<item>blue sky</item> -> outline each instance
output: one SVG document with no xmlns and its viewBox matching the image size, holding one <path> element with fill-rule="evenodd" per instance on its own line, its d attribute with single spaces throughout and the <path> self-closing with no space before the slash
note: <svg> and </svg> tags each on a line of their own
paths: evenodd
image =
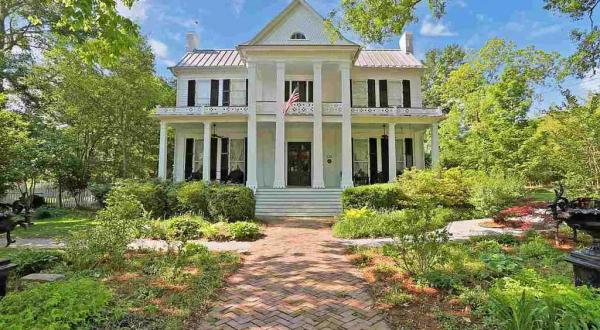
<svg viewBox="0 0 600 330">
<path fill-rule="evenodd" d="M 439 21 L 432 19 L 425 5 L 418 7 L 419 22 L 413 24 L 407 29 L 414 33 L 416 57 L 422 59 L 426 51 L 433 48 L 440 48 L 452 43 L 456 43 L 473 50 L 478 49 L 490 38 L 499 37 L 514 41 L 520 47 L 530 45 L 548 51 L 554 51 L 567 55 L 573 52 L 574 46 L 569 37 L 569 31 L 579 25 L 568 18 L 543 10 L 543 0 L 514 0 L 492 1 L 470 0 L 448 0 L 447 14 Z M 184 54 L 184 36 L 187 31 L 197 31 L 200 35 L 201 48 L 231 48 L 251 38 L 288 4 L 291 0 L 220 0 L 216 1 L 202 0 L 140 0 L 131 10 L 121 7 L 120 11 L 137 22 L 148 39 L 156 57 L 156 67 L 158 74 L 167 77 L 172 77 L 167 67 L 174 64 Z M 587 90 L 599 90 L 600 75 L 582 80 L 571 78 L 564 82 L 564 86 L 570 88 L 578 95 L 585 95 Z M 307 0 L 316 10 L 325 15 L 338 4 L 340 0 Z M 556 91 L 549 89 L 541 89 L 543 99 L 538 102 L 535 108 L 542 108 L 553 102 L 560 102 L 561 98 Z M 397 36 L 383 45 L 367 45 L 371 47 L 398 48 Z M 358 42 L 353 36 L 347 35 L 351 39 Z"/>
</svg>

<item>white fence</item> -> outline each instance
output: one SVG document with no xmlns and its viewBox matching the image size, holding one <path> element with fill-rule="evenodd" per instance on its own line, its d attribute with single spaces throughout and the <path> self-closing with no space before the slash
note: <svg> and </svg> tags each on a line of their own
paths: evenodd
<svg viewBox="0 0 600 330">
<path fill-rule="evenodd" d="M 59 190 L 57 186 L 45 183 L 35 185 L 35 194 L 44 198 L 47 206 L 59 207 Z M 80 207 L 97 207 L 96 200 L 89 190 L 86 190 L 80 194 L 78 198 Z M 3 203 L 12 203 L 21 197 L 21 193 L 18 189 L 14 189 L 8 191 L 0 200 Z M 68 192 L 63 190 L 62 195 L 62 207 L 69 208 L 75 208 L 77 205 L 75 198 Z"/>
</svg>

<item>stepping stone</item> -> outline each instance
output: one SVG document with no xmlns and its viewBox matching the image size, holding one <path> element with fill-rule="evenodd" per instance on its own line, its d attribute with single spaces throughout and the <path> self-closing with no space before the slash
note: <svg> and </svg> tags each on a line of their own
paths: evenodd
<svg viewBox="0 0 600 330">
<path fill-rule="evenodd" d="M 55 274 L 37 273 L 33 273 L 35 274 L 30 274 L 21 278 L 23 280 L 33 281 L 38 282 L 53 282 L 64 278 L 65 276 L 61 274 Z"/>
</svg>

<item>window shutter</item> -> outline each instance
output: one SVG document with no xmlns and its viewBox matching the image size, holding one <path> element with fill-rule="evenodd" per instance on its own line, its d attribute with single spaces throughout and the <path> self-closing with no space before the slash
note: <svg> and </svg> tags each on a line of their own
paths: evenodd
<svg viewBox="0 0 600 330">
<path fill-rule="evenodd" d="M 367 82 L 367 87 L 368 103 L 368 107 L 375 107 L 376 105 L 375 83 L 375 80 L 371 79 L 370 78 Z"/>
<path fill-rule="evenodd" d="M 308 92 L 307 90 L 308 96 L 308 102 L 314 102 L 313 99 L 313 93 L 314 85 L 313 81 L 308 81 Z"/>
<path fill-rule="evenodd" d="M 408 108 L 412 107 L 411 106 L 411 87 L 410 80 L 404 80 L 402 81 L 403 99 L 403 107 Z"/>
<path fill-rule="evenodd" d="M 375 138 L 369 138 L 369 161 L 370 165 L 369 182 L 371 184 L 377 183 L 378 172 L 377 171 L 377 139 Z"/>
<path fill-rule="evenodd" d="M 300 97 L 299 102 L 306 102 L 307 98 L 307 82 L 305 81 L 299 81 L 298 84 L 299 91 L 299 95 Z"/>
<path fill-rule="evenodd" d="M 290 81 L 285 81 L 284 101 L 285 100 L 287 102 L 289 100 L 291 92 L 290 89 Z"/>
<path fill-rule="evenodd" d="M 388 107 L 388 103 L 387 86 L 387 80 L 380 80 L 379 83 L 379 93 L 380 103 L 380 107 L 384 108 Z"/>
<path fill-rule="evenodd" d="M 389 180 L 389 147 L 388 140 L 389 140 L 387 136 L 385 136 L 381 138 L 381 144 L 382 166 L 382 183 L 384 182 L 388 182 Z"/>
<path fill-rule="evenodd" d="M 193 160 L 194 154 L 193 156 L 194 146 L 194 139 L 189 138 L 191 139 L 186 139 L 185 150 L 185 164 L 184 171 L 185 179 L 187 180 L 192 176 L 193 166 Z"/>
<path fill-rule="evenodd" d="M 210 179 L 212 180 L 216 180 L 216 175 L 217 157 L 217 144 L 218 139 L 216 138 L 211 138 L 210 162 Z"/>
<path fill-rule="evenodd" d="M 248 155 L 248 140 L 247 136 L 244 140 L 245 147 L 244 148 L 244 182 L 247 183 L 248 171 L 247 173 Z"/>
<path fill-rule="evenodd" d="M 218 106 L 219 86 L 219 80 L 211 80 L 210 99 L 210 106 Z"/>
<path fill-rule="evenodd" d="M 224 182 L 228 180 L 229 171 L 229 139 L 227 138 L 222 138 L 221 141 L 221 180 Z"/>
<path fill-rule="evenodd" d="M 353 82 L 351 78 L 350 80 L 350 103 L 352 109 L 353 106 Z"/>
<path fill-rule="evenodd" d="M 225 106 L 229 106 L 230 104 L 230 90 L 231 82 L 229 79 L 225 79 L 224 81 L 223 79 L 223 90 L 222 105 Z"/>
<path fill-rule="evenodd" d="M 414 166 L 413 161 L 413 139 L 411 138 L 406 138 L 405 141 L 405 156 L 406 168 L 410 168 Z"/>
<path fill-rule="evenodd" d="M 188 80 L 188 84 L 187 89 L 188 87 L 187 102 L 187 106 L 195 106 L 196 88 L 196 81 L 194 80 Z"/>
<path fill-rule="evenodd" d="M 248 106 L 248 79 L 246 79 L 245 82 L 246 87 L 245 94 L 245 105 Z"/>
</svg>

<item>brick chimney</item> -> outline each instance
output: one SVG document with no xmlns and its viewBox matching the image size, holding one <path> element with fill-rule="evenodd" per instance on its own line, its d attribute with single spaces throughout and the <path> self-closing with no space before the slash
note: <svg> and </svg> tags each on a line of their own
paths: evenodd
<svg viewBox="0 0 600 330">
<path fill-rule="evenodd" d="M 404 32 L 400 38 L 399 45 L 400 50 L 405 53 L 408 54 L 413 54 L 413 36 L 411 32 Z"/>
<path fill-rule="evenodd" d="M 200 47 L 200 39 L 198 33 L 194 32 L 187 32 L 186 35 L 186 51 L 188 52 L 192 52 Z"/>
</svg>

